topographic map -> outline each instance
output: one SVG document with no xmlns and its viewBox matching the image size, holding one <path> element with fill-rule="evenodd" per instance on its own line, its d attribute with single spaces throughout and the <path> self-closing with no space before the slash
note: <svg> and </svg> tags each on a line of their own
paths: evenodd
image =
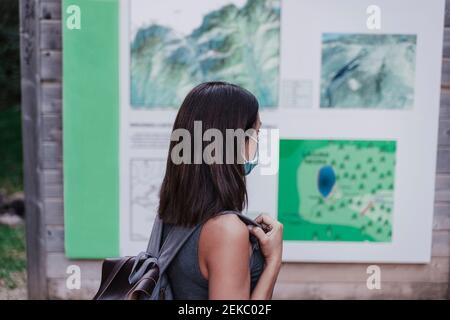
<svg viewBox="0 0 450 320">
<path fill-rule="evenodd" d="M 282 140 L 280 144 L 280 158 L 278 212 L 278 218 L 285 225 L 284 240 L 335 241 L 357 241 L 390 242 L 392 237 L 392 220 L 394 200 L 394 183 L 396 142 L 390 141 L 310 140 Z"/>
</svg>

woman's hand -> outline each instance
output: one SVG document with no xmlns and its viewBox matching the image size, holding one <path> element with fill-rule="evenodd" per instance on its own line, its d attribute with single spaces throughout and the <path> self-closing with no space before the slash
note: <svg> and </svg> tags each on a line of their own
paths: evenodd
<svg viewBox="0 0 450 320">
<path fill-rule="evenodd" d="M 271 217 L 267 215 L 260 215 L 254 220 L 262 226 L 265 230 L 255 226 L 249 226 L 250 231 L 259 241 L 262 253 L 264 256 L 266 261 L 266 265 L 271 265 L 279 268 L 281 264 L 282 254 L 282 245 L 283 225 L 279 222 Z"/>
</svg>

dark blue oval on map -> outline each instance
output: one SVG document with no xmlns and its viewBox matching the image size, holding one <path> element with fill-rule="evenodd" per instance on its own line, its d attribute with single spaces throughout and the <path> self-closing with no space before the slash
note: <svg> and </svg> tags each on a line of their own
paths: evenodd
<svg viewBox="0 0 450 320">
<path fill-rule="evenodd" d="M 327 197 L 330 193 L 331 192 L 336 181 L 336 176 L 334 170 L 332 166 L 326 165 L 328 166 L 324 166 L 319 170 L 318 177 L 318 189 L 320 193 L 321 193 L 323 197 Z"/>
</svg>

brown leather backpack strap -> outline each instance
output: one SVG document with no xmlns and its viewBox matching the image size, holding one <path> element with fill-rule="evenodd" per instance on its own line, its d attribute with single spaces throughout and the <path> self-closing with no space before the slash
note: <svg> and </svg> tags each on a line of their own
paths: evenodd
<svg viewBox="0 0 450 320">
<path fill-rule="evenodd" d="M 122 268 L 132 257 L 125 257 L 121 259 L 119 260 L 121 261 L 116 261 L 113 268 L 109 273 L 108 276 L 105 281 L 102 281 L 101 285 L 97 293 L 93 299 L 97 300 L 101 297 L 104 292 L 110 285 L 118 273 Z M 112 261 L 108 261 L 108 259 L 103 262 L 103 268 L 105 268 L 107 263 L 113 263 Z M 103 270 L 102 275 L 105 271 L 107 270 Z"/>
</svg>

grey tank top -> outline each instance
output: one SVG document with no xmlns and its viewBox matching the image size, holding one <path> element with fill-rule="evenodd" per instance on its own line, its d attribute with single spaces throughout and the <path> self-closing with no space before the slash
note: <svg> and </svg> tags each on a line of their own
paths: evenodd
<svg viewBox="0 0 450 320">
<path fill-rule="evenodd" d="M 166 271 L 174 295 L 174 299 L 189 300 L 208 300 L 208 281 L 201 273 L 198 258 L 198 250 L 201 226 L 192 234 L 174 258 Z M 249 263 L 250 267 L 251 283 L 251 291 L 255 287 L 264 268 L 264 258 L 260 250 L 256 239 L 253 237 L 251 238 L 253 250 Z M 163 223 L 162 243 L 169 232 L 172 225 Z"/>
</svg>

